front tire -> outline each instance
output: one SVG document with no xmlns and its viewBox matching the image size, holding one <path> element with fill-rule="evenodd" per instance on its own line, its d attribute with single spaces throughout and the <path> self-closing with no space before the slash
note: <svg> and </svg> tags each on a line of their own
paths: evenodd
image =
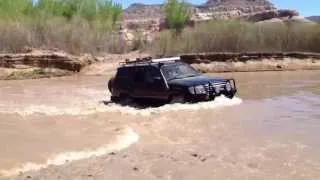
<svg viewBox="0 0 320 180">
<path fill-rule="evenodd" d="M 226 97 L 230 99 L 233 99 L 235 95 L 235 93 L 233 92 L 226 94 Z"/>
<path fill-rule="evenodd" d="M 119 103 L 121 100 L 121 98 L 119 97 L 111 96 L 111 100 L 110 98 L 111 102 L 115 103 Z"/>
<path fill-rule="evenodd" d="M 182 104 L 186 102 L 185 98 L 183 97 L 185 96 L 172 96 L 169 101 L 171 105 L 172 104 Z"/>
</svg>

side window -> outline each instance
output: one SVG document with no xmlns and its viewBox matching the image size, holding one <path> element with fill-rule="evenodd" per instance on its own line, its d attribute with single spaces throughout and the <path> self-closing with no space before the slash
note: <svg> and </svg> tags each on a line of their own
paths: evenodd
<svg viewBox="0 0 320 180">
<path fill-rule="evenodd" d="M 145 82 L 150 83 L 154 83 L 154 80 L 157 79 L 161 79 L 161 74 L 159 70 L 160 69 L 158 69 L 154 67 L 150 66 L 146 68 L 148 69 L 147 70 L 145 76 Z"/>
<path fill-rule="evenodd" d="M 122 77 L 130 77 L 131 75 L 130 76 L 131 72 L 131 68 L 119 68 L 117 74 L 117 76 Z"/>
<path fill-rule="evenodd" d="M 145 80 L 145 75 L 146 75 L 145 71 L 145 67 L 138 67 L 136 70 L 134 80 L 136 82 L 144 82 Z"/>
<path fill-rule="evenodd" d="M 147 67 L 138 67 L 135 72 L 134 81 L 138 83 L 142 83 L 153 84 L 155 83 L 155 79 L 157 79 L 161 80 L 161 75 L 160 70 L 154 67 L 150 66 L 145 66 Z"/>
</svg>

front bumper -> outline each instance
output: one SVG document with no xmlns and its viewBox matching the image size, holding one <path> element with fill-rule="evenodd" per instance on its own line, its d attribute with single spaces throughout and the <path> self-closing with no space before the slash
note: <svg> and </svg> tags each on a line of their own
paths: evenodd
<svg viewBox="0 0 320 180">
<path fill-rule="evenodd" d="M 233 79 L 227 79 L 225 82 L 221 83 L 210 82 L 210 83 L 204 85 L 206 92 L 205 94 L 189 94 L 188 98 L 186 98 L 190 101 L 207 101 L 212 100 L 216 97 L 222 95 L 224 95 L 228 97 L 235 95 L 237 93 L 237 89 L 235 80 Z M 226 88 L 227 83 L 230 83 L 231 87 L 231 89 L 227 90 L 227 86 Z"/>
</svg>

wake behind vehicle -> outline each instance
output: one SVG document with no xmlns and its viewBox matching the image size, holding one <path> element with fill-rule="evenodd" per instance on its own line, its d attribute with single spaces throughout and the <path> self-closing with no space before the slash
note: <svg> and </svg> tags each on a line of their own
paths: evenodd
<svg viewBox="0 0 320 180">
<path fill-rule="evenodd" d="M 180 57 L 176 58 L 168 58 L 158 59 L 146 58 L 133 61 L 125 60 L 117 70 L 115 77 L 111 78 L 108 83 L 108 88 L 111 93 L 111 101 L 118 103 L 118 102 L 125 101 L 129 99 L 138 100 L 157 101 L 167 103 L 177 103 L 207 101 L 214 100 L 216 96 L 224 95 L 231 99 L 234 97 L 237 91 L 235 81 L 234 79 L 226 79 L 208 76 L 202 74 L 198 72 L 190 65 L 180 61 Z"/>
</svg>

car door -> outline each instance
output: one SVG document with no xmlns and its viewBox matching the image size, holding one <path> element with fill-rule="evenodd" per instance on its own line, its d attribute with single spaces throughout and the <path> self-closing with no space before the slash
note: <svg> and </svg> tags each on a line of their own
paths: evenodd
<svg viewBox="0 0 320 180">
<path fill-rule="evenodd" d="M 147 87 L 145 82 L 146 68 L 145 66 L 136 66 L 135 69 L 135 71 L 133 79 L 133 92 L 132 96 L 138 98 L 143 98 L 148 96 Z"/>
<path fill-rule="evenodd" d="M 145 98 L 160 99 L 164 99 L 166 94 L 166 90 L 165 86 L 164 81 L 161 75 L 160 70 L 155 67 L 151 66 L 143 66 L 139 67 L 136 67 L 135 75 L 134 80 L 134 91 L 133 96 L 139 98 Z"/>
<path fill-rule="evenodd" d="M 168 94 L 164 79 L 159 69 L 153 66 L 148 66 L 145 75 L 146 92 L 147 92 L 150 98 L 157 99 L 166 99 L 168 98 L 167 95 Z"/>
</svg>

